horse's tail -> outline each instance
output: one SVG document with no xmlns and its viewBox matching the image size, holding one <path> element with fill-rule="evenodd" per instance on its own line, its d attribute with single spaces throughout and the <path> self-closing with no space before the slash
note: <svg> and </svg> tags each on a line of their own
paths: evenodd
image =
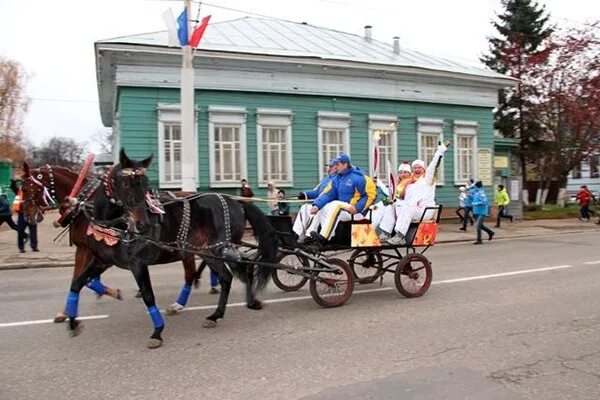
<svg viewBox="0 0 600 400">
<path fill-rule="evenodd" d="M 259 261 L 270 263 L 276 263 L 278 244 L 275 230 L 268 220 L 263 212 L 255 205 L 249 202 L 240 202 L 244 211 L 246 219 L 248 220 L 258 241 L 258 245 L 260 257 Z M 258 289 L 264 288 L 267 284 L 271 275 L 271 268 L 264 266 L 257 266 L 257 279 L 256 283 Z"/>
</svg>

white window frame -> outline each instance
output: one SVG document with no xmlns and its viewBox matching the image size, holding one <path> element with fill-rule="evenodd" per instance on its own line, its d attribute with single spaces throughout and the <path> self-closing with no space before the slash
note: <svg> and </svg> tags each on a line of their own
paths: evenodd
<svg viewBox="0 0 600 400">
<path fill-rule="evenodd" d="M 478 175 L 478 144 L 477 142 L 479 126 L 478 122 L 474 121 L 470 121 L 454 120 L 454 127 L 453 144 L 454 148 L 454 184 L 457 186 L 467 184 L 469 179 L 475 179 Z M 458 178 L 458 145 L 459 141 L 457 140 L 462 136 L 467 136 L 472 137 L 472 157 L 471 174 L 472 176 L 464 180 Z"/>
<path fill-rule="evenodd" d="M 373 158 L 373 136 L 376 131 L 380 130 L 391 131 L 392 138 L 391 136 L 392 157 L 390 161 L 393 169 L 397 168 L 398 163 L 397 158 L 397 143 L 398 121 L 398 117 L 394 115 L 389 115 L 369 114 L 369 130 L 368 134 L 369 146 L 369 175 L 374 177 Z M 378 177 L 387 180 L 387 176 L 383 176 L 379 173 Z M 387 160 L 383 161 L 387 163 Z"/>
<path fill-rule="evenodd" d="M 288 109 L 276 109 L 258 108 L 256 114 L 257 126 L 256 130 L 257 144 L 257 155 L 258 187 L 267 187 L 269 180 L 264 180 L 263 177 L 265 166 L 265 160 L 263 160 L 263 135 L 262 131 L 263 127 L 284 127 L 286 130 L 285 136 L 286 140 L 287 163 L 288 179 L 283 181 L 281 180 L 272 179 L 273 183 L 278 187 L 293 187 L 293 162 L 292 139 L 292 130 L 293 112 Z"/>
<path fill-rule="evenodd" d="M 443 134 L 444 120 L 439 118 L 417 118 L 418 125 L 417 128 L 417 157 L 422 160 L 422 134 L 433 135 L 438 135 L 438 141 L 443 143 L 444 139 Z M 444 156 L 438 168 L 439 172 L 439 179 L 436 179 L 436 186 L 443 186 L 445 183 L 445 179 Z"/>
<path fill-rule="evenodd" d="M 324 174 L 324 166 L 328 160 L 324 160 L 323 155 L 323 130 L 332 129 L 340 129 L 344 130 L 343 137 L 344 142 L 343 145 L 345 151 L 349 156 L 351 152 L 350 143 L 350 124 L 351 118 L 350 113 L 346 112 L 323 111 L 319 111 L 317 115 L 318 119 L 318 177 L 321 178 Z"/>
<path fill-rule="evenodd" d="M 240 184 L 240 180 L 222 181 L 217 181 L 215 175 L 216 171 L 214 163 L 215 163 L 215 125 L 240 125 L 240 154 L 244 157 L 240 161 L 240 170 L 241 179 L 248 179 L 247 172 L 247 149 L 246 138 L 247 134 L 246 123 L 247 112 L 245 107 L 219 106 L 208 106 L 209 124 L 208 134 L 209 142 L 209 166 L 210 186 L 213 188 L 237 188 Z"/>
<path fill-rule="evenodd" d="M 174 180 L 168 181 L 164 179 L 165 166 L 164 159 L 164 134 L 165 124 L 169 124 L 172 123 L 181 125 L 181 109 L 180 104 L 164 103 L 158 103 L 157 107 L 158 121 L 158 151 L 159 155 L 158 160 L 159 172 L 159 188 L 164 189 L 180 189 L 182 185 L 182 180 Z M 198 128 L 197 115 L 198 109 L 196 109 L 194 120 L 194 138 L 193 143 L 195 149 L 193 162 L 196 169 L 195 173 L 196 177 L 199 177 L 198 147 Z"/>
</svg>

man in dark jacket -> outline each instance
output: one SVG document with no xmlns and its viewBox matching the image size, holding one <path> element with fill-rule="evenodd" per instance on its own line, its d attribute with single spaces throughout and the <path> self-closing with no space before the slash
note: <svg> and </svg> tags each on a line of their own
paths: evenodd
<svg viewBox="0 0 600 400">
<path fill-rule="evenodd" d="M 0 196 L 0 227 L 5 221 L 10 228 L 18 232 L 18 228 L 12 219 L 12 213 L 11 209 L 10 204 L 6 195 L 2 194 Z"/>
</svg>

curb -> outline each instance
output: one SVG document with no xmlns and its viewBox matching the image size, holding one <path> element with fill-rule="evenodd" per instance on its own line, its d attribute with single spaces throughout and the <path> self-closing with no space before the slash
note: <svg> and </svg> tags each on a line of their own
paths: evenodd
<svg viewBox="0 0 600 400">
<path fill-rule="evenodd" d="M 74 263 L 70 261 L 46 261 L 48 262 L 32 263 L 13 263 L 5 264 L 0 266 L 0 271 L 31 269 L 61 268 L 74 266 Z M 498 237 L 493 240 L 505 240 L 532 237 L 542 237 L 569 234 L 593 232 L 598 232 L 600 229 L 582 229 L 578 230 L 574 230 L 537 234 L 524 234 L 505 237 Z M 475 238 L 466 238 L 464 239 L 455 239 L 441 240 L 436 242 L 436 245 L 472 242 Z"/>
</svg>

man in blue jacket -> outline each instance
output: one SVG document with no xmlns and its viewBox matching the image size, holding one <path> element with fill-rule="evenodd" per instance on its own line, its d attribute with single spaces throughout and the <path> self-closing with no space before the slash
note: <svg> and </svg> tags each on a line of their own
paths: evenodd
<svg viewBox="0 0 600 400">
<path fill-rule="evenodd" d="M 341 153 L 336 159 L 336 168 L 337 172 L 318 198 L 313 203 L 311 213 L 316 214 L 315 218 L 321 227 L 320 233 L 316 232 L 316 224 L 312 224 L 308 232 L 312 237 L 320 241 L 327 241 L 334 235 L 337 224 L 341 221 L 350 221 L 355 214 L 357 219 L 362 219 L 375 199 L 376 195 L 376 188 L 372 179 L 364 174 L 359 168 L 352 166 L 350 157 L 345 153 Z"/>
<path fill-rule="evenodd" d="M 311 208 L 312 206 L 309 202 L 300 207 L 293 225 L 293 230 L 298 236 L 298 240 L 301 244 L 306 238 L 306 233 L 310 225 L 314 223 L 312 230 L 316 230 L 318 227 L 318 222 L 311 213 Z M 301 200 L 314 200 L 320 195 L 336 173 L 336 159 L 330 159 L 327 165 L 328 167 L 327 176 L 313 189 L 302 192 L 297 196 Z"/>
<path fill-rule="evenodd" d="M 489 202 L 481 181 L 477 181 L 470 189 L 470 193 L 472 200 L 473 213 L 476 220 L 477 240 L 473 243 L 476 245 L 482 244 L 482 230 L 488 234 L 488 240 L 492 241 L 495 232 L 485 226 L 484 221 L 489 212 Z"/>
</svg>

